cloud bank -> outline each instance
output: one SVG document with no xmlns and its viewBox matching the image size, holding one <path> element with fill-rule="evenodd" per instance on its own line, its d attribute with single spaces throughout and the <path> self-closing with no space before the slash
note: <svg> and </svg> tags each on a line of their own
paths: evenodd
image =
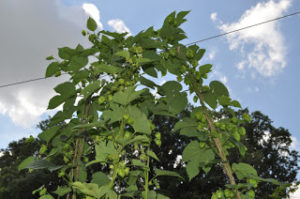
<svg viewBox="0 0 300 199">
<path fill-rule="evenodd" d="M 0 85 L 35 78 L 43 77 L 49 62 L 44 58 L 52 54 L 57 56 L 57 48 L 65 46 L 76 47 L 78 42 L 85 46 L 87 45 L 87 39 L 81 36 L 81 31 L 85 26 L 86 20 L 88 17 L 87 13 L 95 18 L 100 28 L 100 12 L 90 4 L 84 4 L 83 7 L 79 6 L 65 6 L 58 0 L 45 0 L 41 1 L 31 0 L 2 0 L 0 3 L 0 25 L 1 29 L 0 40 Z M 0 114 L 9 116 L 14 123 L 25 128 L 29 128 L 37 124 L 40 120 L 42 114 L 46 113 L 46 108 L 49 100 L 54 94 L 53 87 L 62 81 L 62 78 L 51 78 L 36 82 L 10 87 L 0 89 Z"/>
<path fill-rule="evenodd" d="M 129 37 L 131 35 L 131 31 L 130 30 L 121 19 L 111 19 L 113 20 L 109 20 L 107 24 L 112 27 L 115 31 L 119 33 L 123 33 L 127 32 Z"/>
<path fill-rule="evenodd" d="M 237 32 L 226 36 L 230 50 L 236 50 L 241 53 L 242 59 L 237 65 L 238 70 L 245 70 L 246 68 L 253 69 L 261 75 L 265 77 L 270 77 L 276 75 L 286 67 L 286 47 L 284 43 L 284 39 L 279 26 L 279 22 L 276 21 Z M 210 17 L 212 21 L 217 21 L 219 24 L 218 28 L 223 32 L 228 32 L 234 30 L 257 23 L 282 16 L 288 9 L 291 5 L 291 0 L 281 0 L 277 2 L 270 0 L 266 2 L 260 2 L 243 13 L 238 21 L 230 23 L 225 23 L 217 18 L 217 13 L 212 13 Z"/>
</svg>

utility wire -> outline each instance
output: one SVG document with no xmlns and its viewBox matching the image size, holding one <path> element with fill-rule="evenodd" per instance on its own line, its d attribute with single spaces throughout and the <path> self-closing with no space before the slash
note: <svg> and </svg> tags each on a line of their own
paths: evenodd
<svg viewBox="0 0 300 199">
<path fill-rule="evenodd" d="M 198 43 L 214 39 L 220 37 L 237 32 L 242 30 L 251 28 L 257 26 L 261 25 L 275 21 L 286 18 L 292 16 L 300 14 L 300 11 L 292 13 L 283 16 L 265 21 L 254 24 L 247 26 L 234 30 L 220 34 L 212 36 L 199 40 L 186 44 L 186 46 L 189 46 Z M 0 89 L 3 88 L 18 85 L 27 83 L 41 80 L 48 79 L 44 77 L 40 77 L 40 78 L 31 79 L 17 82 L 15 82 L 7 84 L 0 85 Z M 63 75 L 67 73 L 62 74 Z"/>
<path fill-rule="evenodd" d="M 199 40 L 186 44 L 186 46 L 187 46 L 202 42 L 209 40 L 210 40 L 220 37 L 230 34 L 246 29 L 261 25 L 275 21 L 292 16 L 299 14 L 300 14 L 300 11 L 296 12 L 286 15 L 276 18 L 265 21 L 258 23 L 243 27 L 238 29 L 223 33 L 224 34 L 220 34 L 212 36 Z"/>
</svg>

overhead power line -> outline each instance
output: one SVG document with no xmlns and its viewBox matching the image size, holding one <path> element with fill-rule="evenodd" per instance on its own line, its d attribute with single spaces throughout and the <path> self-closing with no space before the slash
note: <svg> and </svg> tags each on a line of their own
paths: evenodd
<svg viewBox="0 0 300 199">
<path fill-rule="evenodd" d="M 251 28 L 257 26 L 272 22 L 286 18 L 292 16 L 300 14 L 300 11 L 292 13 L 280 17 L 271 19 L 266 21 L 261 22 L 247 26 L 234 30 L 220 34 L 201 39 L 187 44 L 185 45 L 188 46 L 202 42 L 218 38 L 219 37 L 225 36 L 242 30 Z M 46 79 L 45 77 L 42 77 L 38 78 L 32 79 L 16 82 L 0 85 L 0 89 L 3 88 L 18 85 L 27 83 L 37 81 Z"/>
<path fill-rule="evenodd" d="M 243 30 L 251 28 L 257 26 L 272 22 L 282 19 L 299 14 L 300 14 L 300 11 L 296 12 L 289 14 L 276 18 L 261 22 L 247 26 L 234 30 L 220 34 L 212 36 L 199 40 L 186 44 L 187 46 L 202 42 L 209 40 L 210 40 L 230 34 Z"/>
</svg>

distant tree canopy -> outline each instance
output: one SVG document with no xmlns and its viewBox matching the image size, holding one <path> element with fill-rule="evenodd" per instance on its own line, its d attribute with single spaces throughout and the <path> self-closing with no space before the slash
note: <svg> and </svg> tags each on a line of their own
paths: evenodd
<svg viewBox="0 0 300 199">
<path fill-rule="evenodd" d="M 281 127 L 277 128 L 272 125 L 272 121 L 265 115 L 258 111 L 251 113 L 251 122 L 244 126 L 247 132 L 245 137 L 240 140 L 247 148 L 245 156 L 241 156 L 237 149 L 231 150 L 229 158 L 231 163 L 242 162 L 248 163 L 253 166 L 257 171 L 259 176 L 266 178 L 273 178 L 279 181 L 289 183 L 296 182 L 297 169 L 299 169 L 298 162 L 298 152 L 289 148 L 292 142 L 291 135 L 288 130 Z M 223 186 L 226 181 L 221 166 L 216 165 L 212 167 L 207 175 L 204 172 L 190 182 L 186 181 L 173 180 L 171 181 L 165 177 L 160 178 L 161 191 L 173 198 L 204 198 L 210 198 L 212 192 Z M 161 148 L 156 147 L 155 152 L 161 161 L 158 163 L 153 161 L 152 166 L 161 167 L 168 170 L 173 170 L 179 172 L 182 176 L 186 175 L 183 162 L 178 162 L 178 155 L 182 154 L 183 150 L 188 143 L 187 137 L 178 134 L 170 131 L 177 121 L 170 117 L 155 117 L 154 122 L 158 131 L 164 134 Z M 271 183 L 261 182 L 256 191 L 256 198 L 264 199 L 269 198 L 274 192 L 277 186 Z M 289 195 L 289 190 L 285 189 L 275 193 L 276 198 L 284 198 Z M 237 117 L 241 117 L 243 112 L 249 112 L 245 109 L 237 113 Z M 225 113 L 222 111 L 216 114 L 220 117 Z M 191 110 L 187 110 L 184 114 L 189 114 Z"/>
<path fill-rule="evenodd" d="M 231 151 L 229 158 L 231 163 L 240 162 L 244 162 L 253 165 L 257 171 L 259 176 L 266 178 L 274 178 L 281 182 L 292 183 L 296 181 L 298 166 L 298 152 L 290 149 L 292 141 L 291 136 L 288 130 L 281 127 L 275 128 L 268 116 L 264 115 L 261 112 L 257 111 L 251 114 L 251 122 L 245 125 L 247 136 L 242 138 L 242 143 L 247 146 L 247 151 L 244 157 L 236 150 Z M 0 199 L 10 198 L 11 199 L 24 199 L 39 198 L 39 195 L 32 196 L 32 190 L 36 189 L 45 184 L 49 192 L 54 191 L 58 184 L 63 183 L 59 180 L 57 172 L 50 173 L 48 170 L 35 170 L 32 172 L 18 171 L 18 165 L 27 157 L 38 153 L 42 142 L 38 138 L 29 142 L 24 138 L 18 141 L 11 142 L 7 149 L 1 149 L 2 156 L 0 158 Z M 177 120 L 171 117 L 163 116 L 156 116 L 153 122 L 156 126 L 156 130 L 163 134 L 161 148 L 153 146 L 154 150 L 161 162 L 152 161 L 149 167 L 176 171 L 187 179 L 183 161 L 181 162 L 179 156 L 190 140 L 186 137 L 181 135 L 177 132 L 170 132 Z M 169 196 L 173 199 L 190 198 L 206 198 L 210 198 L 212 193 L 224 185 L 226 181 L 221 166 L 216 165 L 207 174 L 203 172 L 191 181 L 183 181 L 175 179 L 171 180 L 166 177 L 159 177 L 161 192 Z M 269 198 L 277 187 L 271 183 L 261 182 L 256 191 L 256 197 L 260 199 Z M 288 190 L 283 190 L 275 196 L 279 198 L 285 198 L 288 194 Z M 47 130 L 48 120 L 42 122 L 37 126 L 42 130 Z M 191 107 L 182 113 L 179 118 L 189 115 L 193 107 Z M 109 168 L 101 167 L 92 167 L 93 170 L 106 170 Z M 216 113 L 216 117 L 220 117 L 227 113 L 222 112 Z M 241 116 L 243 112 L 249 112 L 245 109 L 236 115 Z M 59 157 L 58 162 L 63 161 Z"/>
</svg>

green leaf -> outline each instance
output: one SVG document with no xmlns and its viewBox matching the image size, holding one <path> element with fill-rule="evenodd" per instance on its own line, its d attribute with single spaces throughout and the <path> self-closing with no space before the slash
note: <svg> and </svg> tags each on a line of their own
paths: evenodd
<svg viewBox="0 0 300 199">
<path fill-rule="evenodd" d="M 124 50 L 120 51 L 119 51 L 115 53 L 116 56 L 125 57 L 123 58 L 129 59 L 130 57 L 130 53 L 128 51 Z"/>
<path fill-rule="evenodd" d="M 109 183 L 110 181 L 106 174 L 102 172 L 95 172 L 94 174 L 93 172 L 91 183 L 93 183 L 99 185 L 99 187 L 103 186 Z"/>
<path fill-rule="evenodd" d="M 200 143 L 197 141 L 192 141 L 186 146 L 183 152 L 183 161 L 195 161 L 199 163 L 209 164 L 213 159 L 214 161 L 215 156 L 214 152 L 210 149 L 204 149 L 200 148 Z"/>
<path fill-rule="evenodd" d="M 225 96 L 229 97 L 229 93 L 225 85 L 219 81 L 211 81 L 209 85 L 212 90 L 213 93 L 217 98 L 224 95 Z"/>
<path fill-rule="evenodd" d="M 95 92 L 97 92 L 100 88 L 100 80 L 97 80 L 91 83 L 87 86 L 81 91 L 81 94 L 84 95 L 84 99 L 88 98 L 91 95 Z"/>
<path fill-rule="evenodd" d="M 60 95 L 58 95 L 54 96 L 54 97 L 50 99 L 47 109 L 54 109 L 60 105 L 65 101 L 65 98 Z"/>
<path fill-rule="evenodd" d="M 88 64 L 88 58 L 85 56 L 79 56 L 76 55 L 72 57 L 68 68 L 66 68 L 70 71 L 76 72 Z"/>
<path fill-rule="evenodd" d="M 159 158 L 157 156 L 154 152 L 149 149 L 147 151 L 147 155 L 151 157 L 159 162 L 160 162 Z"/>
<path fill-rule="evenodd" d="M 219 102 L 219 104 L 225 107 L 229 105 L 230 105 L 231 101 L 231 98 L 227 96 L 221 95 L 223 96 L 221 96 L 218 98 Z"/>
<path fill-rule="evenodd" d="M 72 182 L 72 186 L 74 189 L 78 189 L 81 192 L 89 196 L 96 197 L 94 198 L 99 198 L 101 197 L 100 190 L 97 184 L 91 183 L 74 182 L 73 184 Z"/>
<path fill-rule="evenodd" d="M 120 121 L 122 118 L 123 113 L 123 109 L 121 107 L 117 106 L 111 106 L 112 110 L 109 110 L 103 111 L 102 117 L 104 118 L 104 122 L 105 121 L 109 120 L 109 124 L 113 123 L 117 121 Z"/>
<path fill-rule="evenodd" d="M 56 135 L 59 128 L 59 126 L 55 126 L 53 127 L 48 129 L 39 134 L 38 137 L 42 140 L 47 142 L 47 143 Z"/>
<path fill-rule="evenodd" d="M 54 197 L 49 194 L 47 194 L 42 196 L 38 199 L 54 199 Z"/>
<path fill-rule="evenodd" d="M 133 166 L 135 166 L 146 167 L 145 163 L 144 163 L 141 161 L 137 159 L 132 159 L 131 162 Z"/>
<path fill-rule="evenodd" d="M 125 106 L 129 104 L 132 101 L 138 98 L 144 91 L 144 90 L 135 91 L 135 87 L 129 87 L 124 91 L 120 91 L 116 93 L 113 97 L 113 101 L 117 103 Z"/>
<path fill-rule="evenodd" d="M 206 64 L 199 67 L 199 69 L 200 73 L 203 74 L 209 73 L 211 71 L 212 65 L 210 64 Z"/>
<path fill-rule="evenodd" d="M 89 17 L 87 21 L 87 28 L 91 31 L 95 31 L 97 28 L 97 24 L 95 20 L 93 18 Z"/>
<path fill-rule="evenodd" d="M 47 68 L 45 77 L 48 78 L 46 77 L 51 77 L 51 76 L 56 74 L 56 73 L 60 71 L 60 66 L 58 62 L 53 62 L 49 64 Z"/>
<path fill-rule="evenodd" d="M 238 179 L 243 180 L 241 179 L 247 178 L 251 178 L 253 176 L 257 176 L 257 171 L 250 165 L 246 163 L 237 163 L 239 164 L 233 163 L 232 166 L 232 168 L 236 175 Z"/>
<path fill-rule="evenodd" d="M 204 49 L 199 49 L 194 57 L 195 59 L 199 61 L 203 56 L 206 50 Z"/>
<path fill-rule="evenodd" d="M 151 134 L 151 130 L 150 125 L 148 121 L 147 116 L 138 108 L 134 106 L 129 106 L 128 109 L 128 113 L 131 119 L 132 118 L 134 120 L 133 127 L 136 132 L 144 133 L 149 135 Z"/>
<path fill-rule="evenodd" d="M 123 143 L 123 146 L 125 146 L 132 143 L 149 143 L 150 141 L 148 137 L 144 135 L 137 135 L 139 136 L 135 136 L 134 138 L 128 140 Z"/>
<path fill-rule="evenodd" d="M 73 190 L 69 187 L 65 186 L 58 186 L 58 187 L 55 191 L 51 192 L 54 193 L 58 195 L 59 197 L 63 196 L 68 193 L 72 191 Z"/>
<path fill-rule="evenodd" d="M 178 121 L 175 125 L 173 130 L 176 131 L 183 128 L 193 127 L 197 127 L 198 125 L 198 123 L 194 120 L 189 118 L 185 118 L 181 121 Z"/>
<path fill-rule="evenodd" d="M 53 171 L 60 169 L 63 166 L 58 166 L 46 160 L 36 160 L 34 161 L 27 166 L 26 168 L 31 169 L 47 169 L 52 172 Z"/>
<path fill-rule="evenodd" d="M 62 94 L 60 95 L 66 98 L 71 96 L 75 94 L 76 93 L 76 89 L 74 84 L 70 82 L 65 82 L 63 83 L 62 83 L 56 86 L 54 89 L 57 93 Z"/>
<path fill-rule="evenodd" d="M 170 171 L 166 170 L 155 169 L 155 172 L 157 176 L 170 176 L 177 177 L 183 180 L 184 180 L 184 178 L 178 174 L 178 173 L 174 171 Z"/>
<path fill-rule="evenodd" d="M 95 144 L 95 148 L 96 154 L 95 160 L 99 162 L 105 162 L 108 156 L 110 155 L 115 156 L 113 155 L 117 155 L 117 150 L 116 150 L 112 141 L 108 141 L 107 143 L 104 141 L 99 141 Z"/>
<path fill-rule="evenodd" d="M 107 65 L 102 63 L 94 63 L 92 64 L 95 68 L 94 74 L 96 75 L 100 73 L 105 73 L 114 74 L 119 73 L 124 70 L 122 68 L 111 65 Z"/>
<path fill-rule="evenodd" d="M 58 48 L 58 54 L 60 58 L 64 59 L 71 60 L 72 56 L 76 54 L 77 52 L 75 50 L 68 47 L 64 47 L 62 48 Z"/>
<path fill-rule="evenodd" d="M 189 179 L 190 182 L 194 177 L 198 175 L 200 171 L 199 168 L 199 164 L 197 162 L 193 161 L 189 162 L 188 162 L 186 166 L 186 169 Z"/>
<path fill-rule="evenodd" d="M 26 168 L 28 168 L 26 167 L 34 161 L 34 157 L 33 156 L 29 156 L 31 157 L 28 157 L 20 163 L 18 167 L 18 171 L 20 171 Z"/>
<path fill-rule="evenodd" d="M 230 106 L 231 105 L 234 107 L 241 108 L 241 104 L 236 100 L 231 101 L 231 102 Z"/>
<path fill-rule="evenodd" d="M 244 156 L 247 150 L 247 147 L 242 143 L 238 141 L 231 137 L 230 140 L 234 145 L 238 148 L 241 155 Z"/>
<path fill-rule="evenodd" d="M 156 87 L 157 87 L 159 86 L 152 81 L 141 76 L 139 79 L 139 80 L 141 84 L 153 89 Z"/>
<path fill-rule="evenodd" d="M 173 95 L 173 94 L 178 92 L 182 90 L 182 85 L 176 81 L 169 81 L 165 83 L 159 88 L 158 92 L 162 94 L 163 95 Z"/>
<path fill-rule="evenodd" d="M 216 109 L 217 105 L 217 99 L 216 95 L 212 94 L 214 93 L 209 92 L 207 93 L 205 93 L 204 96 L 204 100 L 211 108 Z"/>
</svg>

